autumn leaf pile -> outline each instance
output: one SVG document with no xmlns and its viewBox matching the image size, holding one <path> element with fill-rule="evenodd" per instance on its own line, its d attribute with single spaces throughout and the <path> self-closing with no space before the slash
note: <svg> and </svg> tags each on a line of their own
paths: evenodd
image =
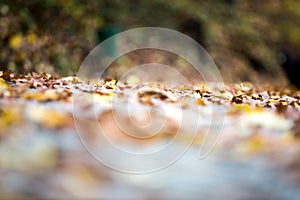
<svg viewBox="0 0 300 200">
<path fill-rule="evenodd" d="M 120 144 L 128 140 L 117 127 L 112 116 L 115 109 L 112 105 L 115 97 L 118 103 L 129 104 L 121 101 L 130 95 L 133 99 L 128 103 L 137 108 L 159 108 L 165 106 L 166 127 L 154 141 L 165 140 L 175 134 L 180 126 L 180 111 L 186 113 L 188 123 L 183 125 L 184 134 L 180 136 L 183 144 L 192 138 L 190 131 L 196 116 L 200 116 L 201 124 L 199 132 L 191 148 L 193 150 L 198 149 L 203 141 L 204 136 L 211 123 L 208 119 L 211 115 L 208 108 L 215 107 L 225 108 L 227 114 L 223 120 L 221 136 L 211 155 L 213 162 L 209 158 L 204 162 L 207 167 L 213 169 L 222 176 L 227 173 L 235 178 L 222 177 L 233 184 L 239 185 L 237 180 L 233 171 L 250 168 L 249 172 L 239 175 L 242 180 L 247 180 L 243 184 L 247 188 L 257 184 L 263 196 L 274 188 L 260 187 L 265 181 L 269 183 L 273 179 L 261 178 L 247 182 L 249 177 L 260 176 L 260 173 L 265 174 L 264 169 L 268 170 L 267 178 L 276 175 L 278 183 L 274 187 L 286 186 L 286 182 L 292 186 L 281 193 L 274 193 L 274 197 L 290 197 L 299 193 L 297 186 L 300 182 L 300 175 L 299 171 L 300 159 L 299 133 L 300 129 L 300 92 L 292 89 L 278 90 L 269 86 L 257 88 L 249 83 L 241 83 L 233 85 L 227 85 L 224 90 L 209 88 L 204 84 L 189 86 L 168 87 L 159 83 L 144 87 L 111 79 L 101 80 L 95 83 L 87 83 L 74 76 L 59 78 L 46 74 L 33 73 L 21 75 L 0 71 L 0 168 L 1 176 L 4 181 L 0 186 L 0 192 L 6 198 L 17 199 L 23 195 L 37 198 L 68 197 L 84 198 L 115 197 L 119 194 L 123 197 L 131 197 L 132 192 L 143 191 L 140 197 L 153 197 L 162 198 L 166 197 L 163 191 L 169 191 L 176 184 L 183 189 L 184 181 L 210 183 L 210 176 L 201 173 L 203 161 L 183 159 L 178 165 L 188 169 L 191 165 L 199 167 L 199 171 L 190 171 L 185 174 L 177 175 L 179 180 L 173 181 L 145 178 L 144 182 L 136 178 L 130 178 L 124 175 L 122 181 L 118 179 L 116 173 L 104 168 L 89 155 L 83 148 L 77 136 L 74 121 L 74 112 L 79 111 L 86 119 L 87 125 L 92 113 L 97 115 L 99 123 L 103 123 L 103 129 L 110 133 Z M 137 123 L 142 123 L 148 120 L 143 111 L 135 112 Z M 160 193 L 153 195 L 151 185 L 157 181 L 161 183 Z M 166 176 L 172 176 L 177 173 L 172 169 L 160 172 Z M 114 196 L 112 192 L 115 187 L 123 188 Z M 155 120 L 159 121 L 163 119 L 158 110 Z M 190 186 L 192 190 L 205 194 L 201 189 Z M 141 145 L 153 144 L 153 140 L 143 141 Z M 235 168 L 225 167 L 227 163 L 235 163 Z M 128 120 L 128 116 L 123 113 L 119 119 Z M 216 190 L 225 191 L 221 183 Z M 138 93 L 131 95 L 135 88 L 139 88 Z M 80 96 L 74 105 L 76 92 Z M 92 140 L 96 139 L 97 135 L 89 134 Z M 251 195 L 250 190 L 245 189 L 244 193 Z M 226 194 L 234 191 L 226 190 Z M 195 173 L 191 177 L 188 173 Z"/>
</svg>

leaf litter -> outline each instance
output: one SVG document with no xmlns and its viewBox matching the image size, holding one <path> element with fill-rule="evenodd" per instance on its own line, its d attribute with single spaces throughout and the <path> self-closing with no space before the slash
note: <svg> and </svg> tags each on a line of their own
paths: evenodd
<svg viewBox="0 0 300 200">
<path fill-rule="evenodd" d="M 271 191 L 274 198 L 285 198 L 294 197 L 300 193 L 297 187 L 300 183 L 300 147 L 299 143 L 300 125 L 300 91 L 287 89 L 281 90 L 267 86 L 258 88 L 249 83 L 240 83 L 226 86 L 226 90 L 213 89 L 201 84 L 190 87 L 166 87 L 159 83 L 146 86 L 111 80 L 101 80 L 96 83 L 86 83 L 74 76 L 59 78 L 46 74 L 33 73 L 21 75 L 0 71 L 0 161 L 1 171 L 4 182 L 0 189 L 0 193 L 9 198 L 17 198 L 30 193 L 34 197 L 47 196 L 46 188 L 56 195 L 85 198 L 114 197 L 114 195 L 108 195 L 117 185 L 126 189 L 118 191 L 123 197 L 130 197 L 130 192 L 143 191 L 141 198 L 153 197 L 151 185 L 155 181 L 161 183 L 160 192 L 156 194 L 158 199 L 168 197 L 164 192 L 176 186 L 184 188 L 185 181 L 189 182 L 210 183 L 211 173 L 203 175 L 201 166 L 187 156 L 177 165 L 189 169 L 191 163 L 200 169 L 191 177 L 187 174 L 177 175 L 176 166 L 164 172 L 159 172 L 164 176 L 178 176 L 175 182 L 147 177 L 138 187 L 135 182 L 139 179 L 126 177 L 121 183 L 115 179 L 115 173 L 100 167 L 83 148 L 77 137 L 74 121 L 74 111 L 82 114 L 83 122 L 88 124 L 91 118 L 96 117 L 100 124 L 102 123 L 104 131 L 111 133 L 110 137 L 121 145 L 128 145 L 133 141 L 114 121 L 113 115 L 117 114 L 119 120 L 124 121 L 128 130 L 133 130 L 130 120 L 140 125 L 146 125 L 152 121 L 150 128 L 137 132 L 137 136 L 146 137 L 151 136 L 151 132 L 164 121 L 166 125 L 154 136 L 141 141 L 134 140 L 135 145 L 150 146 L 178 135 L 180 143 L 174 145 L 180 145 L 193 140 L 192 151 L 199 149 L 211 124 L 211 108 L 221 106 L 228 110 L 224 121 L 222 135 L 210 158 L 205 161 L 207 167 L 213 170 L 234 186 L 238 181 L 234 173 L 229 178 L 223 174 L 248 168 L 253 170 L 239 176 L 246 188 L 257 187 L 260 195 L 266 195 Z M 265 184 L 271 184 L 276 176 L 277 186 L 285 188 L 286 192 L 278 193 Z M 211 193 L 190 185 L 192 191 L 209 196 Z M 264 170 L 268 170 L 268 178 L 258 178 L 252 183 L 248 178 L 265 174 Z M 245 189 L 241 194 L 236 192 L 237 198 L 253 194 L 251 190 Z M 234 192 L 219 184 L 216 189 L 227 193 Z M 191 130 L 199 123 L 199 130 L 195 138 Z M 241 167 L 223 168 L 227 163 L 235 163 Z M 42 190 L 35 190 L 26 182 L 41 186 Z M 73 106 L 75 92 L 79 96 L 76 107 Z M 88 139 L 97 141 L 97 134 L 90 134 Z M 127 108 L 132 112 L 130 117 Z M 216 168 L 215 163 L 221 164 Z M 287 182 L 292 186 L 286 187 Z M 179 130 L 184 134 L 177 134 Z"/>
</svg>

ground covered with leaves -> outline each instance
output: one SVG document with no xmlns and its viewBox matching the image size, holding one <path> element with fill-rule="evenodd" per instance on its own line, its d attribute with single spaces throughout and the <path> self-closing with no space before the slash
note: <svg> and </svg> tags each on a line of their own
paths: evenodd
<svg viewBox="0 0 300 200">
<path fill-rule="evenodd" d="M 1 175 L 0 192 L 0 199 L 41 198 L 118 198 L 171 199 L 176 198 L 245 199 L 297 199 L 300 194 L 299 186 L 300 182 L 300 147 L 299 143 L 300 125 L 300 92 L 292 89 L 279 90 L 268 86 L 258 88 L 248 83 L 226 85 L 224 89 L 210 88 L 200 83 L 189 87 L 185 86 L 168 87 L 160 83 L 145 86 L 118 81 L 113 79 L 101 80 L 95 83 L 87 83 L 74 76 L 59 78 L 46 74 L 33 73 L 21 75 L 0 71 L 0 171 Z M 85 132 L 87 140 L 98 142 L 99 138 L 91 123 L 91 115 L 100 124 L 110 139 L 125 147 L 134 145 L 144 149 L 168 140 L 177 135 L 179 139 L 171 143 L 176 147 L 192 141 L 189 150 L 174 164 L 157 172 L 140 175 L 124 174 L 105 167 L 91 156 L 82 145 L 75 123 L 85 124 Z M 205 135 L 212 126 L 218 126 L 219 122 L 210 120 L 214 114 L 225 111 L 225 117 L 221 119 L 222 133 L 213 151 L 204 159 L 198 160 L 197 155 L 198 150 L 204 147 Z M 117 112 L 118 119 L 127 123 L 131 120 L 140 125 L 147 124 L 149 120 L 153 123 L 150 128 L 137 131 L 138 136 L 148 137 L 156 126 L 165 119 L 164 126 L 158 134 L 146 140 L 132 140 L 115 121 L 114 112 Z M 126 110 L 129 106 L 134 108 L 133 116 L 129 116 Z M 195 138 L 191 131 L 199 125 Z M 150 163 L 132 163 L 141 167 Z M 150 162 L 160 162 L 161 157 Z M 122 101 L 130 96 L 130 102 Z M 80 120 L 76 119 L 78 115 L 73 113 L 80 113 Z M 152 108 L 151 116 L 146 114 Z M 120 163 L 129 161 L 118 159 Z"/>
</svg>

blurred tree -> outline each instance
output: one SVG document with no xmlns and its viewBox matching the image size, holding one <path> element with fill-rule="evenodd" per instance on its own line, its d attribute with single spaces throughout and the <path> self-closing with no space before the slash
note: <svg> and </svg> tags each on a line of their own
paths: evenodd
<svg viewBox="0 0 300 200">
<path fill-rule="evenodd" d="M 204 31 L 203 24 L 199 21 L 201 20 L 196 20 L 192 18 L 187 18 L 189 19 L 184 20 L 180 25 L 179 31 L 189 36 L 195 40 L 196 41 L 203 46 L 205 46 L 205 42 Z"/>
<path fill-rule="evenodd" d="M 300 58 L 294 58 L 288 51 L 284 49 L 279 54 L 280 63 L 288 78 L 291 84 L 295 85 L 298 88 L 300 88 L 300 81 L 299 77 L 300 71 Z"/>
<path fill-rule="evenodd" d="M 226 81 L 239 81 L 243 77 L 252 77 L 254 82 L 258 76 L 262 76 L 264 81 L 268 78 L 272 81 L 272 76 L 265 77 L 270 72 L 279 71 L 280 67 L 276 60 L 278 50 L 287 45 L 293 53 L 299 49 L 300 33 L 300 14 L 299 10 L 300 2 L 292 0 L 268 0 L 262 1 L 242 0 L 213 0 L 209 1 L 187 0 L 175 0 L 171 1 L 158 0 L 148 1 L 126 0 L 105 0 L 84 2 L 77 0 L 48 0 L 42 1 L 2 0 L 0 4 L 0 37 L 1 41 L 0 52 L 0 59 L 1 69 L 7 68 L 17 71 L 29 71 L 33 70 L 50 72 L 65 75 L 75 73 L 83 59 L 96 43 L 95 34 L 100 27 L 116 26 L 120 30 L 114 29 L 98 32 L 98 41 L 121 30 L 143 26 L 158 26 L 185 31 L 179 27 L 185 20 L 192 19 L 200 23 L 199 28 L 190 28 L 196 32 L 191 34 L 197 40 L 205 46 L 219 66 Z M 252 69 L 266 69 L 266 73 L 256 72 Z M 281 78 L 275 82 L 281 83 Z"/>
</svg>

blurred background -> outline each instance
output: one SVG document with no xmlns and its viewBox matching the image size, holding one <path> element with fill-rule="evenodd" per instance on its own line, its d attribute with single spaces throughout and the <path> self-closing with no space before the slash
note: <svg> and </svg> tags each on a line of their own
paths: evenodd
<svg viewBox="0 0 300 200">
<path fill-rule="evenodd" d="M 250 81 L 254 83 L 271 83 L 277 85 L 288 85 L 288 81 L 280 66 L 278 53 L 283 49 L 287 50 L 293 57 L 297 59 L 300 39 L 300 1 L 290 0 L 212 0 L 208 1 L 192 0 L 175 0 L 171 1 L 157 0 L 148 1 L 128 0 L 106 0 L 96 1 L 62 0 L 33 0 L 29 1 L 15 0 L 1 0 L 0 7 L 0 69 L 19 73 L 33 71 L 51 73 L 59 76 L 63 76 L 76 74 L 78 68 L 91 49 L 108 37 L 121 31 L 133 28 L 147 26 L 165 27 L 181 31 L 189 35 L 205 47 L 218 66 L 226 83 L 241 81 Z"/>
</svg>

